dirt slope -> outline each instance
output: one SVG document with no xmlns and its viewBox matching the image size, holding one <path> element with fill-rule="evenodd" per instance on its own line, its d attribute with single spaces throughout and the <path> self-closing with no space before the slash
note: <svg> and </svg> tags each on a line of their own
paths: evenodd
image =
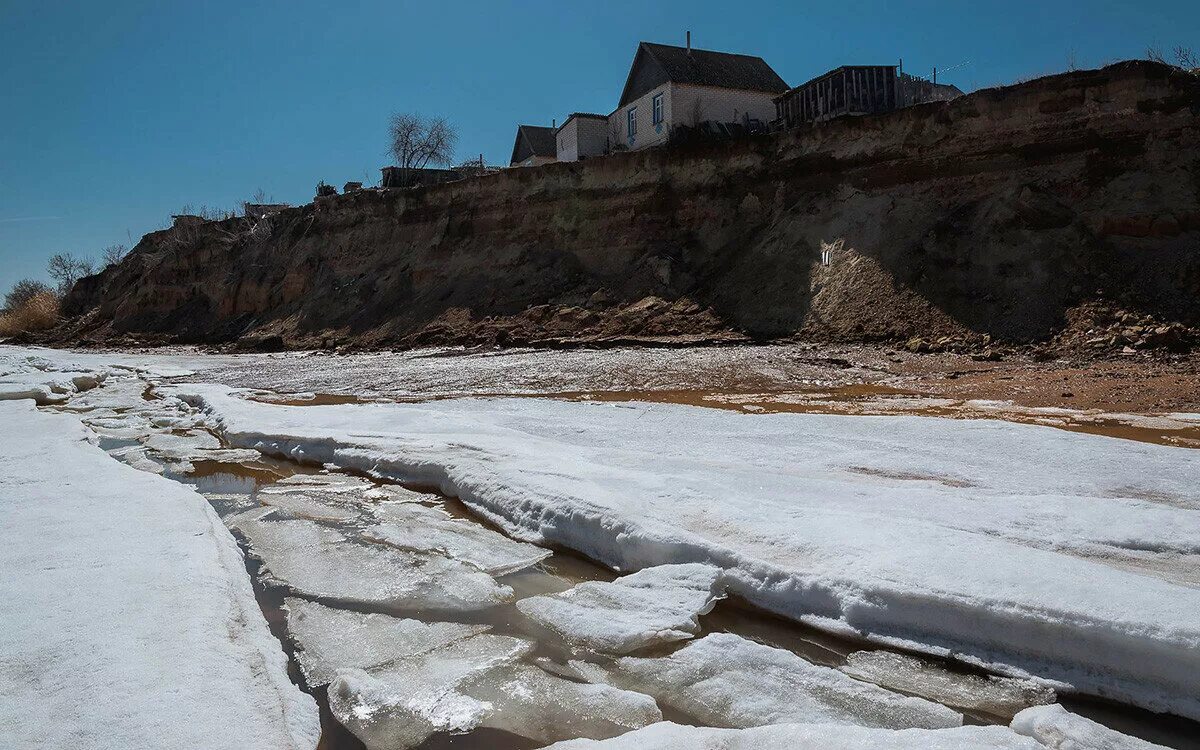
<svg viewBox="0 0 1200 750">
<path fill-rule="evenodd" d="M 65 305 L 73 320 L 58 332 L 61 340 L 222 342 L 264 339 L 289 346 L 609 340 L 654 337 L 677 341 L 797 335 L 835 340 L 982 335 L 1017 341 L 1048 338 L 1064 326 L 1067 310 L 1100 298 L 1167 322 L 1200 323 L 1200 92 L 1196 78 L 1156 64 L 1129 62 L 1094 71 L 1074 72 L 875 117 L 851 118 L 735 143 L 624 154 L 584 162 L 514 170 L 483 178 L 413 191 L 363 191 L 288 210 L 256 228 L 240 219 L 148 234 L 121 265 L 78 283 Z M 828 265 L 821 264 L 822 243 L 833 243 Z"/>
</svg>

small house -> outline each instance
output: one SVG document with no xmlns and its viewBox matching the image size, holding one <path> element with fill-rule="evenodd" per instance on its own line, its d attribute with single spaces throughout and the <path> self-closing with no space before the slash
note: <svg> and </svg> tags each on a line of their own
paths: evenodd
<svg viewBox="0 0 1200 750">
<path fill-rule="evenodd" d="M 845 115 L 865 115 L 891 111 L 902 106 L 898 90 L 897 65 L 877 66 L 843 66 L 830 71 L 788 91 L 775 99 L 775 120 L 784 127 L 791 128 L 803 123 L 822 121 Z"/>
<path fill-rule="evenodd" d="M 733 123 L 748 125 L 754 122 L 768 124 L 776 115 L 774 99 L 787 90 L 787 83 L 760 57 L 691 48 L 689 32 L 687 47 L 681 47 L 643 42 L 637 48 L 617 108 L 609 117 L 609 137 L 615 150 L 635 150 L 666 143 L 674 128 L 681 126 L 695 127 L 707 122 Z"/>
<path fill-rule="evenodd" d="M 610 147 L 609 140 L 608 115 L 575 112 L 571 114 L 556 131 L 556 152 L 558 161 L 573 161 L 602 155 L 608 152 Z"/>
<path fill-rule="evenodd" d="M 549 127 L 526 125 L 519 124 L 509 166 L 537 166 L 557 161 L 557 148 L 555 132 L 555 128 Z"/>
</svg>

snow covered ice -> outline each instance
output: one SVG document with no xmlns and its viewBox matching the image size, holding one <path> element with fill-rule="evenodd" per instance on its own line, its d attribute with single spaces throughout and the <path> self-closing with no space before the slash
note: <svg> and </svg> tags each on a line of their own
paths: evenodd
<svg viewBox="0 0 1200 750">
<path fill-rule="evenodd" d="M 714 566 L 694 563 L 651 567 L 611 582 L 586 581 L 559 595 L 528 597 L 516 603 L 522 613 L 580 646 L 611 654 L 625 654 L 647 646 L 690 638 L 699 631 L 698 616 L 709 612 L 719 596 L 717 585 L 721 571 Z"/>
<path fill-rule="evenodd" d="M 279 642 L 272 641 L 252 597 L 239 551 L 220 525 L 192 539 L 198 506 L 210 524 L 215 515 L 190 488 L 123 466 L 87 444 L 97 441 L 128 464 L 171 476 L 201 459 L 248 463 L 263 453 L 440 488 L 507 533 L 451 516 L 435 497 L 338 473 L 299 474 L 265 486 L 254 485 L 226 519 L 263 563 L 263 578 L 295 595 L 286 600 L 290 635 L 307 685 L 328 685 L 331 708 L 341 722 L 373 748 L 417 746 L 436 734 L 477 729 L 508 731 L 543 744 L 583 735 L 573 748 L 961 747 L 1146 749 L 1151 746 L 1049 705 L 1052 686 L 1200 716 L 1200 462 L 1194 452 L 1013 424 L 888 416 L 751 415 L 658 404 L 585 404 L 529 399 L 298 407 L 250 402 L 228 389 L 205 384 L 162 384 L 165 365 L 139 365 L 123 355 L 45 353 L 29 359 L 0 348 L 0 388 L 36 416 L 64 420 L 74 438 L 54 438 L 54 459 L 91 450 L 132 494 L 107 495 L 105 510 L 47 522 L 72 506 L 33 508 L 39 520 L 10 527 L 6 507 L 5 534 L 45 525 L 43 536 L 71 538 L 71 546 L 56 545 L 38 575 L 59 575 L 61 561 L 110 553 L 120 535 L 135 582 L 144 583 L 139 564 L 176 583 L 168 608 L 165 593 L 103 592 L 106 604 L 130 596 L 94 618 L 100 604 L 74 604 L 70 612 L 105 633 L 85 638 L 64 614 L 51 612 L 65 649 L 39 659 L 52 671 L 65 663 L 59 696 L 49 709 L 31 700 L 0 707 L 0 737 L 12 726 L 53 726 L 66 696 L 102 695 L 66 732 L 112 724 L 114 713 L 147 714 L 116 739 L 142 747 L 149 731 L 178 739 L 183 746 L 311 747 L 316 742 L 313 702 L 288 681 Z M 840 671 L 721 632 L 678 646 L 699 633 L 697 619 L 726 593 L 827 631 L 980 664 L 1007 678 L 968 675 L 942 669 L 935 661 L 876 649 L 852 654 Z M 172 616 L 147 619 L 197 629 L 161 652 L 183 661 L 163 677 L 132 651 L 133 674 L 89 664 L 125 652 L 150 624 L 128 614 L 170 610 Z M 621 571 L 635 571 L 610 583 L 546 584 L 548 546 L 565 545 Z M 186 675 L 198 710 L 213 711 L 197 725 L 164 727 L 139 684 L 169 687 Z M 53 478 L 54 499 L 109 492 L 104 472 Z M 43 672 L 11 663 L 15 648 L 0 643 L 0 695 L 18 695 L 19 675 Z M 961 727 L 955 708 L 998 717 L 1020 711 L 1010 727 Z M 567 661 L 557 637 L 539 645 L 540 627 L 550 628 L 591 661 Z M 681 727 L 663 722 L 659 706 L 684 718 L 733 728 Z M 223 534 L 214 569 L 191 553 Z M 232 610 L 202 590 L 241 586 L 226 598 L 241 603 Z M 171 489 L 147 509 L 144 482 Z M 31 400 L 74 415 L 38 414 Z M 10 474 L 0 472 L 3 502 L 9 502 Z M 513 589 L 539 594 L 512 604 Z"/>
<path fill-rule="evenodd" d="M 491 575 L 505 575 L 533 565 L 551 555 L 551 551 L 530 544 L 512 540 L 479 524 L 452 519 L 447 513 L 438 509 L 408 502 L 384 502 L 375 507 L 374 512 L 380 523 L 366 530 L 363 537 L 404 549 L 432 552 L 440 552 L 474 566 Z"/>
<path fill-rule="evenodd" d="M 261 616 L 236 543 L 205 500 L 186 486 L 123 465 L 87 442 L 87 431 L 74 416 L 41 412 L 29 400 L 0 403 L 0 501 L 4 542 L 0 547 L 0 625 L 0 733 L 5 747 L 85 750 L 124 747 L 231 748 L 314 748 L 319 731 L 316 703 L 288 680 L 286 657 Z"/>
<path fill-rule="evenodd" d="M 337 609 L 301 599 L 286 598 L 288 632 L 299 644 L 297 657 L 309 686 L 321 686 L 330 682 L 341 669 L 374 669 L 400 659 L 411 658 L 486 631 L 488 626 L 442 622 L 428 623 L 376 613 L 361 613 Z"/>
<path fill-rule="evenodd" d="M 961 709 L 979 711 L 999 716 L 1012 716 L 1026 707 L 1054 702 L 1055 694 L 1051 688 L 1031 680 L 955 673 L 926 660 L 903 654 L 880 650 L 876 651 L 859 651 L 849 655 L 847 664 L 841 668 L 846 674 L 889 688 L 920 696 Z"/>
<path fill-rule="evenodd" d="M 824 724 L 783 724 L 743 729 L 698 727 L 662 722 L 608 740 L 598 741 L 580 739 L 561 742 L 548 746 L 546 750 L 987 750 L 1046 750 L 1043 746 L 1028 738 L 1020 736 L 1003 727 L 966 726 L 950 729 L 913 729 L 897 731 Z"/>
<path fill-rule="evenodd" d="M 1028 708 L 1019 713 L 1010 724 L 1015 732 L 1035 739 L 1042 745 L 1053 750 L 1166 750 L 1161 746 L 1121 733 L 1078 715 L 1067 711 L 1063 706 L 1055 704 Z"/>
<path fill-rule="evenodd" d="M 307 520 L 274 520 L 267 518 L 240 520 L 237 527 L 249 540 L 252 553 L 263 561 L 267 577 L 299 594 L 345 603 L 375 604 L 395 608 L 444 610 L 473 610 L 493 606 L 510 598 L 513 592 L 478 570 L 440 556 L 421 556 L 379 545 L 356 542 L 335 529 Z"/>
<path fill-rule="evenodd" d="M 924 699 L 906 696 L 852 678 L 832 668 L 811 663 L 788 651 L 760 644 L 730 633 L 714 633 L 687 645 L 668 656 L 654 658 L 620 657 L 608 675 L 614 684 L 647 693 L 708 725 L 746 727 L 780 723 L 831 723 L 896 729 L 949 727 L 962 725 L 962 716 L 951 709 Z"/>
<path fill-rule="evenodd" d="M 1013 676 L 1034 675 L 1084 692 L 1200 718 L 1200 592 L 1182 574 L 1200 552 L 1200 453 L 999 421 L 799 414 L 748 415 L 667 404 L 601 404 L 529 399 L 466 399 L 428 403 L 287 407 L 248 402 L 221 386 L 179 385 L 174 392 L 206 410 L 233 444 L 441 487 L 519 539 L 566 546 L 623 571 L 681 562 L 705 562 L 723 568 L 729 592 L 774 612 L 832 632 L 971 661 Z M 1166 561 L 1151 572 L 1145 556 Z"/>
<path fill-rule="evenodd" d="M 532 641 L 487 633 L 473 636 L 375 670 L 342 670 L 329 687 L 330 707 L 336 717 L 372 750 L 398 750 L 414 747 L 439 732 L 462 733 L 481 727 L 503 730 L 544 743 L 572 737 L 611 737 L 662 719 L 661 713 L 651 697 L 609 686 L 566 681 L 519 660 L 535 647 Z"/>
</svg>

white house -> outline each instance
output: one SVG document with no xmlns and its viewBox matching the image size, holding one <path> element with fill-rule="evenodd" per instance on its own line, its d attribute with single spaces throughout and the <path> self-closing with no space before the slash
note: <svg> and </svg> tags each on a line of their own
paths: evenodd
<svg viewBox="0 0 1200 750">
<path fill-rule="evenodd" d="M 767 123 L 776 118 L 775 98 L 789 89 L 784 80 L 760 57 L 694 49 L 690 47 L 690 37 L 687 48 L 643 42 L 638 45 L 617 109 L 608 117 L 608 138 L 612 148 L 636 150 L 660 144 L 668 139 L 673 128 L 680 126 L 693 126 L 706 121 L 745 124 L 749 119 Z"/>
<path fill-rule="evenodd" d="M 608 115 L 575 112 L 570 115 L 556 131 L 557 149 L 557 157 L 559 161 L 576 161 L 586 158 L 603 155 L 609 151 Z"/>
</svg>

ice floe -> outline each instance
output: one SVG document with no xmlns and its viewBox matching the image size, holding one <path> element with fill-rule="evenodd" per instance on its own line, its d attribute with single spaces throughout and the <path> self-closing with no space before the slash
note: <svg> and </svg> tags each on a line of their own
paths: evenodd
<svg viewBox="0 0 1200 750">
<path fill-rule="evenodd" d="M 373 671 L 354 669 L 341 671 L 329 687 L 330 707 L 336 717 L 372 750 L 401 750 L 417 746 L 436 733 L 463 733 L 480 727 L 500 729 L 543 743 L 579 736 L 596 738 L 611 737 L 660 720 L 662 716 L 652 697 L 609 686 L 570 682 L 518 660 L 534 648 L 532 641 L 483 633 Z"/>
<path fill-rule="evenodd" d="M 1079 555 L 1080 544 L 1106 550 L 1115 559 L 1146 554 L 1194 556 L 1200 549 L 1198 452 L 1000 421 L 800 414 L 750 415 L 666 404 L 595 404 L 526 399 L 468 399 L 421 404 L 378 404 L 298 408 L 247 402 L 223 387 L 199 384 L 174 386 L 175 394 L 204 408 L 236 445 L 438 486 L 520 539 L 563 545 L 622 570 L 689 561 L 721 566 L 730 592 L 770 610 L 824 629 L 976 662 L 1012 676 L 1032 674 L 1081 691 L 1200 718 L 1200 592 L 1166 565 L 1154 576 Z"/>
<path fill-rule="evenodd" d="M 718 582 L 721 572 L 715 566 L 693 563 L 651 567 L 611 582 L 593 581 L 582 583 L 561 594 L 526 598 L 517 602 L 517 608 L 527 616 L 581 646 L 610 654 L 625 654 L 647 646 L 690 638 L 699 631 L 698 616 L 709 612 L 719 597 Z"/>
<path fill-rule="evenodd" d="M 1027 707 L 1052 703 L 1056 697 L 1053 689 L 1036 681 L 952 672 L 927 660 L 899 653 L 880 650 L 876 651 L 860 651 L 850 654 L 846 665 L 841 668 L 846 674 L 890 689 L 902 691 L 962 709 L 1009 717 Z"/>
<path fill-rule="evenodd" d="M 1042 745 L 1053 750 L 1166 750 L 1163 747 L 1116 731 L 1084 717 L 1070 712 L 1059 704 L 1027 708 L 1016 715 L 1010 725 L 1016 733 L 1035 739 Z"/>
<path fill-rule="evenodd" d="M 374 513 L 381 522 L 365 530 L 363 537 L 403 549 L 441 553 L 474 566 L 491 575 L 505 575 L 533 565 L 551 555 L 551 551 L 528 543 L 516 541 L 476 523 L 455 520 L 442 510 L 409 502 L 395 502 L 385 501 L 374 507 Z"/>
<path fill-rule="evenodd" d="M 486 631 L 489 626 L 442 622 L 428 623 L 376 613 L 362 613 L 338 609 L 297 598 L 285 598 L 288 631 L 298 645 L 296 656 L 309 686 L 321 686 L 328 683 L 343 669 L 374 669 L 400 659 L 409 659 Z"/>
<path fill-rule="evenodd" d="M 264 562 L 264 573 L 268 579 L 305 596 L 347 603 L 373 604 L 402 609 L 463 610 L 483 609 L 508 600 L 513 591 L 480 571 L 444 557 L 416 555 L 376 544 L 361 543 L 350 539 L 338 531 L 308 520 L 274 520 L 266 518 L 240 520 L 236 526 L 249 540 L 251 552 Z"/>
<path fill-rule="evenodd" d="M 852 678 L 837 670 L 809 662 L 789 651 L 760 644 L 729 633 L 714 633 L 687 645 L 668 656 L 652 658 L 620 657 L 608 675 L 614 684 L 646 693 L 708 725 L 735 727 L 747 727 L 781 723 L 831 723 L 896 729 L 954 727 L 962 724 L 962 715 L 946 707 L 920 698 L 906 696 Z"/>
<path fill-rule="evenodd" d="M 581 739 L 565 741 L 548 746 L 546 750 L 986 750 L 1044 750 L 1043 746 L 1004 727 L 967 726 L 948 729 L 912 729 L 900 731 L 822 724 L 783 724 L 741 729 L 700 727 L 661 722 L 608 740 Z"/>
</svg>

